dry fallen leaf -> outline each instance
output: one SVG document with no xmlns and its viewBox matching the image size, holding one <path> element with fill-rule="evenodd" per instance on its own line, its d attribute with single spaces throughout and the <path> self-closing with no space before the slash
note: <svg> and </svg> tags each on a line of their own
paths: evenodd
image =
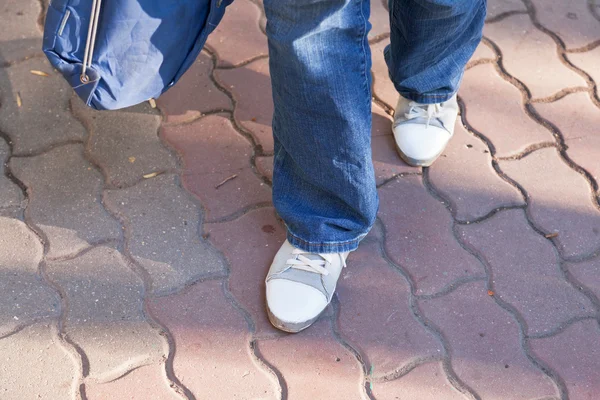
<svg viewBox="0 0 600 400">
<path fill-rule="evenodd" d="M 151 97 L 148 101 L 152 109 L 153 107 L 153 109 L 156 108 L 156 103 L 154 99 L 152 98 Z"/>
<path fill-rule="evenodd" d="M 20 108 L 22 106 L 22 102 L 20 94 L 20 92 L 17 92 L 16 97 L 17 106 Z"/>
<path fill-rule="evenodd" d="M 143 175 L 143 178 L 147 179 L 155 177 L 160 174 L 158 173 L 160 172 L 154 172 L 147 174 Z"/>
<path fill-rule="evenodd" d="M 136 159 L 136 158 L 132 156 L 128 158 L 128 159 L 130 163 L 134 163 Z"/>
<path fill-rule="evenodd" d="M 32 74 L 44 77 L 50 77 L 48 76 L 50 75 L 45 72 L 37 70 L 30 70 L 30 74 L 31 72 Z"/>
<path fill-rule="evenodd" d="M 549 238 L 554 238 L 558 236 L 559 235 L 558 232 L 554 232 L 552 233 L 546 234 L 545 237 L 551 239 Z"/>
<path fill-rule="evenodd" d="M 493 296 L 495 294 L 492 290 L 488 290 L 487 293 L 489 296 Z"/>
</svg>

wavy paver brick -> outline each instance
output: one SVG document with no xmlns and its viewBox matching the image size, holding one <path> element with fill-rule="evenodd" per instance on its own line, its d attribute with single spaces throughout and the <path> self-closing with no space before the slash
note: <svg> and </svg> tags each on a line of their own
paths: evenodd
<svg viewBox="0 0 600 400">
<path fill-rule="evenodd" d="M 228 216 L 249 206 L 258 203 L 269 203 L 271 199 L 271 189 L 255 175 L 251 166 L 250 159 L 253 153 L 253 149 L 247 139 L 237 132 L 226 115 L 209 115 L 193 123 L 179 126 L 170 126 L 164 127 L 163 136 L 170 144 L 182 154 L 184 167 L 182 176 L 185 187 L 200 199 L 206 212 L 206 219 L 211 221 Z M 224 181 L 232 177 L 230 181 Z"/>
<path fill-rule="evenodd" d="M 370 239 L 366 240 L 356 252 L 351 253 L 347 267 L 338 283 L 337 294 L 341 304 L 338 320 L 340 335 L 363 354 L 367 368 L 375 379 L 386 376 L 392 376 L 396 371 L 417 360 L 441 358 L 443 354 L 441 346 L 436 338 L 430 333 L 415 319 L 409 306 L 410 298 L 410 290 L 404 278 L 385 261 L 381 254 L 380 243 Z"/>
<path fill-rule="evenodd" d="M 76 367 L 69 356 L 61 347 L 54 332 L 57 328 L 48 322 L 31 325 L 9 337 L 0 339 L 0 354 L 2 354 L 2 365 L 0 369 L 0 393 L 3 400 L 43 399 L 48 400 L 67 399 L 74 398 L 72 394 L 74 384 L 73 379 L 76 372 Z"/>
<path fill-rule="evenodd" d="M 600 184 L 600 163 L 597 158 L 600 153 L 600 109 L 595 106 L 587 93 L 573 93 L 556 102 L 545 104 L 535 104 L 535 109 L 545 118 L 554 124 L 562 134 L 568 147 L 567 152 L 574 162 L 581 166 L 592 175 L 596 182 Z"/>
<path fill-rule="evenodd" d="M 69 141 L 82 140 L 86 137 L 85 128 L 69 113 L 69 100 L 72 94 L 72 89 L 63 78 L 53 71 L 47 60 L 39 58 L 30 60 L 0 71 L 0 89 L 2 104 L 0 108 L 0 129 L 13 140 L 13 155 L 19 155 L 39 152 L 52 145 Z M 34 75 L 29 70 L 38 70 L 49 74 L 48 78 Z M 18 106 L 18 97 L 20 97 L 22 106 Z"/>
<path fill-rule="evenodd" d="M 501 15 L 509 12 L 513 12 L 517 11 L 522 12 L 526 12 L 526 8 L 522 1 L 523 0 L 487 0 L 487 20 L 490 20 L 501 17 Z"/>
<path fill-rule="evenodd" d="M 596 97 L 600 102 L 600 90 L 597 85 L 600 85 L 600 68 L 596 67 L 600 64 L 600 46 L 592 50 L 586 52 L 580 53 L 570 53 L 566 55 L 570 62 L 577 67 L 582 69 L 588 74 L 589 74 L 596 84 Z M 599 11 L 600 13 L 600 7 L 598 7 Z"/>
<path fill-rule="evenodd" d="M 431 362 L 419 365 L 398 379 L 384 382 L 375 382 L 373 385 L 373 393 L 378 400 L 396 400 L 405 398 L 412 400 L 465 400 L 469 398 L 462 394 L 450 384 L 445 375 L 441 363 L 437 362 Z"/>
<path fill-rule="evenodd" d="M 259 351 L 269 363 L 275 367 L 283 376 L 287 387 L 288 398 L 296 400 L 331 399 L 340 399 L 355 400 L 362 399 L 362 385 L 363 375 L 361 367 L 353 355 L 334 339 L 329 319 L 322 319 L 300 335 L 287 335 L 269 340 L 259 341 Z"/>
<path fill-rule="evenodd" d="M 496 61 L 497 57 L 496 53 L 486 43 L 482 41 L 478 46 L 466 66 L 466 69 L 469 69 L 476 65 L 484 63 L 488 63 Z"/>
<path fill-rule="evenodd" d="M 584 79 L 561 62 L 556 53 L 556 45 L 552 38 L 534 27 L 530 20 L 528 15 L 516 15 L 504 19 L 496 23 L 486 25 L 484 29 L 484 35 L 489 38 L 499 46 L 503 55 L 502 62 L 508 73 L 524 83 L 530 91 L 533 98 L 545 98 L 551 96 L 564 89 L 572 87 L 587 87 Z"/>
<path fill-rule="evenodd" d="M 50 278 L 64 290 L 69 305 L 64 323 L 64 329 L 71 340 L 83 350 L 89 363 L 88 377 L 93 381 L 102 382 L 112 381 L 141 366 L 162 360 L 164 352 L 162 339 L 146 320 L 143 311 L 143 283 L 127 264 L 123 256 L 115 249 L 104 246 L 98 246 L 75 258 L 64 261 L 48 262 L 47 269 Z"/>
<path fill-rule="evenodd" d="M 124 399 L 131 400 L 181 400 L 181 396 L 177 395 L 169 386 L 169 382 L 165 379 L 163 366 L 159 364 L 154 364 L 135 369 L 126 375 L 114 381 L 103 383 L 86 383 L 85 393 L 88 400 Z"/>
<path fill-rule="evenodd" d="M 593 306 L 588 299 L 565 280 L 560 269 L 560 261 L 557 257 L 551 243 L 545 238 L 537 233 L 528 225 L 522 210 L 510 210 L 501 212 L 482 223 L 460 226 L 459 230 L 461 237 L 481 255 L 489 265 L 492 277 L 493 290 L 499 299 L 509 303 L 517 309 L 527 323 L 527 334 L 540 334 L 551 331 L 573 317 L 586 316 L 594 313 Z"/>
<path fill-rule="evenodd" d="M 466 111 L 463 117 L 469 125 L 490 140 L 494 148 L 496 157 L 505 157 L 517 154 L 536 144 L 555 142 L 554 136 L 545 128 L 536 122 L 526 114 L 523 108 L 521 91 L 500 77 L 492 64 L 476 66 L 466 71 L 459 94 L 466 106 Z"/>
<path fill-rule="evenodd" d="M 531 0 L 535 6 L 537 18 L 541 25 L 558 35 L 565 43 L 567 49 L 580 48 L 599 40 L 600 40 L 600 21 L 596 20 L 588 9 L 590 6 L 587 1 L 545 0 Z"/>
<path fill-rule="evenodd" d="M 389 34 L 390 28 L 389 13 L 384 2 L 388 2 L 385 0 L 370 0 L 370 15 L 369 22 L 371 23 L 372 27 L 368 35 L 368 40 L 376 40 L 380 39 L 384 35 Z"/>
<path fill-rule="evenodd" d="M 256 330 L 258 335 L 279 333 L 271 325 L 267 318 L 265 306 L 265 287 L 264 280 L 275 254 L 285 239 L 285 230 L 275 217 L 274 209 L 269 207 L 251 211 L 232 221 L 205 225 L 205 229 L 210 235 L 210 240 L 224 255 L 230 266 L 230 290 L 236 299 L 250 314 L 256 326 Z"/>
<path fill-rule="evenodd" d="M 204 277 L 224 275 L 225 267 L 222 258 L 209 243 L 200 237 L 202 210 L 179 185 L 177 175 L 160 175 L 153 178 L 147 179 L 131 188 L 106 191 L 106 201 L 111 210 L 115 210 L 125 221 L 128 250 L 136 261 L 146 270 L 151 281 L 149 288 L 154 295 L 167 294 Z"/>
<path fill-rule="evenodd" d="M 213 73 L 217 79 L 232 95 L 236 103 L 234 111 L 234 117 L 238 124 L 248 131 L 264 152 L 273 152 L 273 144 L 271 123 L 273 112 L 272 96 L 268 63 L 268 59 L 259 59 L 242 67 L 226 70 L 217 70 Z"/>
<path fill-rule="evenodd" d="M 0 42 L 0 67 L 12 64 L 32 55 L 41 53 L 42 42 L 41 33 L 37 24 L 38 17 L 41 11 L 40 5 L 40 1 L 32 0 L 4 0 L 0 12 L 0 18 L 2 21 L 2 26 L 0 26 L 0 36 L 2 39 Z"/>
<path fill-rule="evenodd" d="M 23 326 L 39 320 L 57 317 L 59 313 L 59 299 L 57 293 L 44 283 L 38 271 L 39 264 L 43 254 L 43 249 L 39 240 L 27 226 L 19 220 L 0 216 L 0 338 L 14 331 Z"/>
<path fill-rule="evenodd" d="M 576 323 L 557 335 L 546 338 L 531 340 L 531 347 L 535 354 L 561 376 L 566 385 L 570 400 L 587 400 L 597 398 L 600 391 L 600 331 L 597 321 L 589 320 Z"/>
<path fill-rule="evenodd" d="M 201 52 L 198 57 L 189 69 L 181 78 L 176 85 L 163 94 L 156 100 L 156 104 L 163 113 L 165 123 L 174 124 L 188 122 L 198 118 L 208 112 L 226 110 L 231 110 L 232 106 L 231 101 L 227 95 L 218 88 L 211 79 L 213 68 L 213 59 L 205 52 Z"/>
<path fill-rule="evenodd" d="M 429 168 L 429 176 L 432 183 L 451 204 L 457 220 L 468 221 L 484 217 L 492 211 L 498 208 L 520 206 L 526 204 L 521 194 L 516 188 L 499 177 L 492 165 L 492 159 L 487 146 L 478 138 L 467 133 L 463 126 L 457 123 L 455 129 L 454 136 L 437 162 Z"/>
<path fill-rule="evenodd" d="M 462 248 L 452 234 L 452 220 L 450 214 L 443 204 L 431 196 L 423 185 L 419 176 L 408 176 L 389 183 L 380 189 L 380 210 L 379 215 L 385 226 L 387 234 L 385 247 L 392 260 L 406 270 L 414 283 L 417 295 L 435 294 L 460 279 L 476 276 L 483 277 L 484 270 L 478 260 Z"/>
<path fill-rule="evenodd" d="M 223 281 L 208 281 L 195 284 L 184 292 L 174 295 L 153 300 L 151 306 L 152 313 L 169 329 L 175 341 L 176 349 L 173 365 L 174 373 L 184 386 L 188 388 L 197 398 L 232 399 L 272 399 L 276 397 L 277 388 L 275 379 L 259 369 L 251 358 L 250 337 L 247 324 L 242 315 L 224 295 Z"/>
<path fill-rule="evenodd" d="M 575 257 L 587 255 L 600 248 L 600 211 L 592 198 L 590 186 L 583 177 L 568 166 L 559 156 L 555 148 L 546 148 L 537 151 L 517 161 L 500 161 L 500 168 L 510 177 L 520 184 L 528 194 L 529 211 L 532 219 L 540 229 L 548 234 L 558 232 L 554 240 L 564 257 Z"/>
<path fill-rule="evenodd" d="M 571 275 L 577 280 L 576 287 L 584 287 L 592 291 L 596 298 L 600 300 L 600 256 L 597 256 L 591 259 L 576 263 L 566 263 L 566 267 Z"/>
<path fill-rule="evenodd" d="M 10 209 L 20 208 L 23 196 L 18 186 L 8 179 L 5 174 L 5 164 L 10 155 L 10 150 L 8 144 L 0 138 L 0 214 L 2 214 Z"/>
<path fill-rule="evenodd" d="M 109 215 L 100 203 L 102 184 L 102 175 L 85 160 L 83 153 L 83 146 L 78 144 L 71 144 L 55 148 L 36 157 L 12 158 L 10 164 L 12 172 L 27 186 L 30 196 L 26 216 L 48 237 L 49 247 L 47 256 L 51 258 L 61 257 L 73 254 L 92 244 L 120 237 L 120 227 L 117 221 Z"/>
<path fill-rule="evenodd" d="M 390 43 L 390 39 L 386 39 L 371 45 L 372 70 L 373 80 L 372 89 L 373 95 L 377 97 L 389 107 L 393 109 L 396 107 L 398 101 L 399 95 L 392 82 L 389 77 L 387 65 L 385 61 L 383 52 L 386 46 Z"/>
<path fill-rule="evenodd" d="M 497 305 L 487 291 L 483 283 L 473 282 L 461 286 L 449 294 L 432 300 L 424 300 L 419 302 L 424 315 L 441 330 L 451 349 L 451 364 L 457 376 L 484 400 L 525 400 L 557 397 L 557 390 L 553 383 L 540 369 L 536 368 L 526 356 L 521 346 L 519 331 L 516 321 L 504 310 Z"/>
<path fill-rule="evenodd" d="M 273 176 L 273 166 L 274 156 L 258 156 L 255 160 L 257 170 L 263 177 L 267 178 L 268 181 L 272 182 Z"/>
<path fill-rule="evenodd" d="M 268 55 L 267 38 L 261 30 L 259 25 L 259 21 L 262 15 L 260 8 L 249 0 L 235 0 L 227 9 L 224 18 L 209 36 L 206 44 L 217 53 L 217 67 L 231 67 L 260 56 L 264 56 Z"/>
<path fill-rule="evenodd" d="M 176 157 L 164 147 L 158 136 L 158 131 L 160 124 L 160 117 L 146 104 L 118 111 L 95 111 L 85 106 L 79 98 L 73 97 L 72 104 L 73 113 L 88 127 L 89 135 L 86 150 L 90 157 L 98 164 L 105 174 L 106 183 L 113 187 L 131 186 L 141 179 L 144 174 L 161 171 L 176 169 L 177 165 Z"/>
</svg>

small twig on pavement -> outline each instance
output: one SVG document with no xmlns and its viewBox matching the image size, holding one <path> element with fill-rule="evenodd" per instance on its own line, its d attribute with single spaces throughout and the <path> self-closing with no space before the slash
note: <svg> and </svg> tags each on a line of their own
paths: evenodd
<svg viewBox="0 0 600 400">
<path fill-rule="evenodd" d="M 238 176 L 237 174 L 233 174 L 221 182 L 217 185 L 216 184 L 215 189 L 217 189 L 223 185 L 227 182 L 234 179 Z"/>
</svg>

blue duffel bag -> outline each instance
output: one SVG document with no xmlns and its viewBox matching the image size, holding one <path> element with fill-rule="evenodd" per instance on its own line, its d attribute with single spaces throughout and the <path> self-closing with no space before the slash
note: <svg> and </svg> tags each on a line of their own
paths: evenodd
<svg viewBox="0 0 600 400">
<path fill-rule="evenodd" d="M 213 31 L 224 15 L 225 8 L 234 0 L 52 0 L 48 8 L 44 31 L 43 50 L 52 65 L 63 74 L 79 96 L 88 106 L 99 110 L 124 108 L 157 97 L 175 83 L 192 64 L 205 44 L 208 34 Z"/>
</svg>

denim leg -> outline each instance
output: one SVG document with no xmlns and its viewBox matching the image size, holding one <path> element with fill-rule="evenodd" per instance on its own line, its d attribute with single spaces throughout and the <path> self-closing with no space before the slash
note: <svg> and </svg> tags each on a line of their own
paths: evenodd
<svg viewBox="0 0 600 400">
<path fill-rule="evenodd" d="M 369 29 L 369 0 L 263 0 L 266 12 L 274 106 L 273 130 L 275 147 L 273 185 L 273 201 L 278 213 L 286 223 L 288 240 L 295 246 L 307 251 L 325 253 L 353 251 L 374 223 L 378 207 L 378 199 L 371 156 L 371 60 L 367 37 Z"/>
<path fill-rule="evenodd" d="M 486 13 L 486 0 L 388 0 L 390 12 L 391 43 L 385 50 L 385 58 L 389 69 L 390 77 L 399 93 L 405 98 L 422 103 L 436 103 L 446 101 L 456 93 L 463 75 L 464 68 L 480 41 Z"/>
</svg>

